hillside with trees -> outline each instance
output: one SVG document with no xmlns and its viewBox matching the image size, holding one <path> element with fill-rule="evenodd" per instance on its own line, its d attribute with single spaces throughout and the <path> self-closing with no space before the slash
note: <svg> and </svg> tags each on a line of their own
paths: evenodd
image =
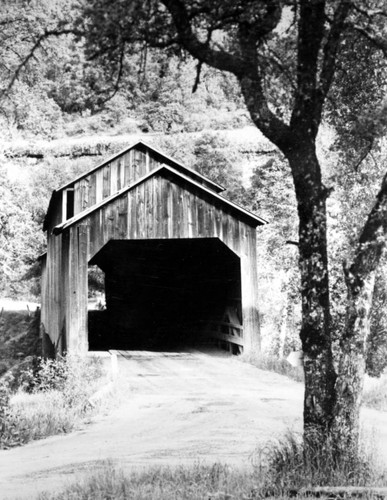
<svg viewBox="0 0 387 500">
<path fill-rule="evenodd" d="M 0 130 L 2 141 L 1 253 L 0 288 L 4 296 L 39 294 L 37 256 L 44 251 L 44 239 L 40 228 L 51 190 L 122 147 L 132 136 L 147 135 L 149 142 L 227 187 L 226 196 L 270 221 L 258 237 L 262 324 L 267 348 L 281 357 L 299 342 L 297 333 L 300 328 L 306 385 L 305 430 L 339 432 L 341 451 L 356 449 L 360 398 L 365 366 L 374 375 L 385 367 L 385 311 L 386 292 L 384 255 L 386 238 L 387 182 L 385 175 L 385 86 L 386 78 L 385 7 L 382 1 L 306 1 L 190 2 L 171 0 L 145 2 L 90 0 L 69 4 L 63 1 L 37 0 L 16 5 L 6 1 L 1 13 L 0 56 L 1 87 Z M 246 134 L 253 126 L 258 130 L 251 139 Z"/>
</svg>

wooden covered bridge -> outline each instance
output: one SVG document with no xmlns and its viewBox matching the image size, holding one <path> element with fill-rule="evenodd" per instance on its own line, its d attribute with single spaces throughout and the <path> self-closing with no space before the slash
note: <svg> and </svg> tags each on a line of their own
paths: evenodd
<svg viewBox="0 0 387 500">
<path fill-rule="evenodd" d="M 96 167 L 53 192 L 44 224 L 48 241 L 47 254 L 43 260 L 42 283 L 42 328 L 46 346 L 59 352 L 84 352 L 88 350 L 166 348 L 182 343 L 192 345 L 213 340 L 224 343 L 234 353 L 259 349 L 259 328 L 257 287 L 256 228 L 263 220 L 222 197 L 222 187 L 143 142 L 139 141 Z M 93 322 L 88 309 L 88 267 L 96 264 L 105 274 L 106 310 Z"/>
</svg>

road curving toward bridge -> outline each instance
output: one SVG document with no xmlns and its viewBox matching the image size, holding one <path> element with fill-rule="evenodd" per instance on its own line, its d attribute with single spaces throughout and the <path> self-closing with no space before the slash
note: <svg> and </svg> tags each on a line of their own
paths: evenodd
<svg viewBox="0 0 387 500">
<path fill-rule="evenodd" d="M 32 498 L 43 491 L 55 492 L 82 475 L 102 467 L 106 459 L 124 470 L 155 465 L 174 465 L 198 462 L 212 463 L 218 461 L 244 467 L 253 459 L 257 449 L 272 439 L 279 438 L 288 430 L 301 431 L 303 385 L 276 374 L 260 370 L 233 357 L 196 352 L 126 352 L 118 361 L 121 382 L 127 388 L 124 401 L 107 415 L 96 419 L 82 429 L 67 435 L 55 436 L 17 448 L 0 452 L 0 499 Z M 366 420 L 379 426 L 383 417 L 377 412 L 368 412 Z M 381 437 L 387 444 L 387 429 Z"/>
</svg>

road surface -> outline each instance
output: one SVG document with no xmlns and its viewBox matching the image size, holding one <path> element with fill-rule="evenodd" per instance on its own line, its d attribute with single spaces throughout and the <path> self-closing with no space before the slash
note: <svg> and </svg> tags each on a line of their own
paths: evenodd
<svg viewBox="0 0 387 500">
<path fill-rule="evenodd" d="M 126 401 L 106 416 L 97 419 L 82 429 L 68 435 L 56 436 L 31 443 L 23 447 L 0 452 L 0 499 L 32 498 L 41 491 L 57 491 L 83 473 L 99 467 L 108 459 L 124 470 L 152 465 L 167 465 L 188 464 L 197 461 L 212 463 L 216 461 L 243 466 L 248 464 L 258 446 L 273 438 L 279 437 L 289 429 L 301 431 L 303 385 L 276 374 L 262 371 L 233 357 L 196 352 L 172 353 L 132 352 L 119 359 L 120 378 L 128 389 Z M 386 420 L 385 415 L 374 411 L 377 425 Z M 387 421 L 382 438 L 387 442 Z"/>
</svg>

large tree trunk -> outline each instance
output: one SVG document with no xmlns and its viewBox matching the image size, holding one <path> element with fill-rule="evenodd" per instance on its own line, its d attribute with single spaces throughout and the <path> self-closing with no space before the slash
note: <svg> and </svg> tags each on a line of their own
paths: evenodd
<svg viewBox="0 0 387 500">
<path fill-rule="evenodd" d="M 328 277 L 326 206 L 326 191 L 322 183 L 319 164 L 315 152 L 314 144 L 306 141 L 295 141 L 296 147 L 287 155 L 291 166 L 297 196 L 299 220 L 299 263 L 301 275 L 302 323 L 300 334 L 304 356 L 305 391 L 304 402 L 304 431 L 306 435 L 313 435 L 323 440 L 332 423 L 335 400 L 335 389 L 336 375 L 333 363 L 330 326 L 329 282 Z"/>
</svg>

